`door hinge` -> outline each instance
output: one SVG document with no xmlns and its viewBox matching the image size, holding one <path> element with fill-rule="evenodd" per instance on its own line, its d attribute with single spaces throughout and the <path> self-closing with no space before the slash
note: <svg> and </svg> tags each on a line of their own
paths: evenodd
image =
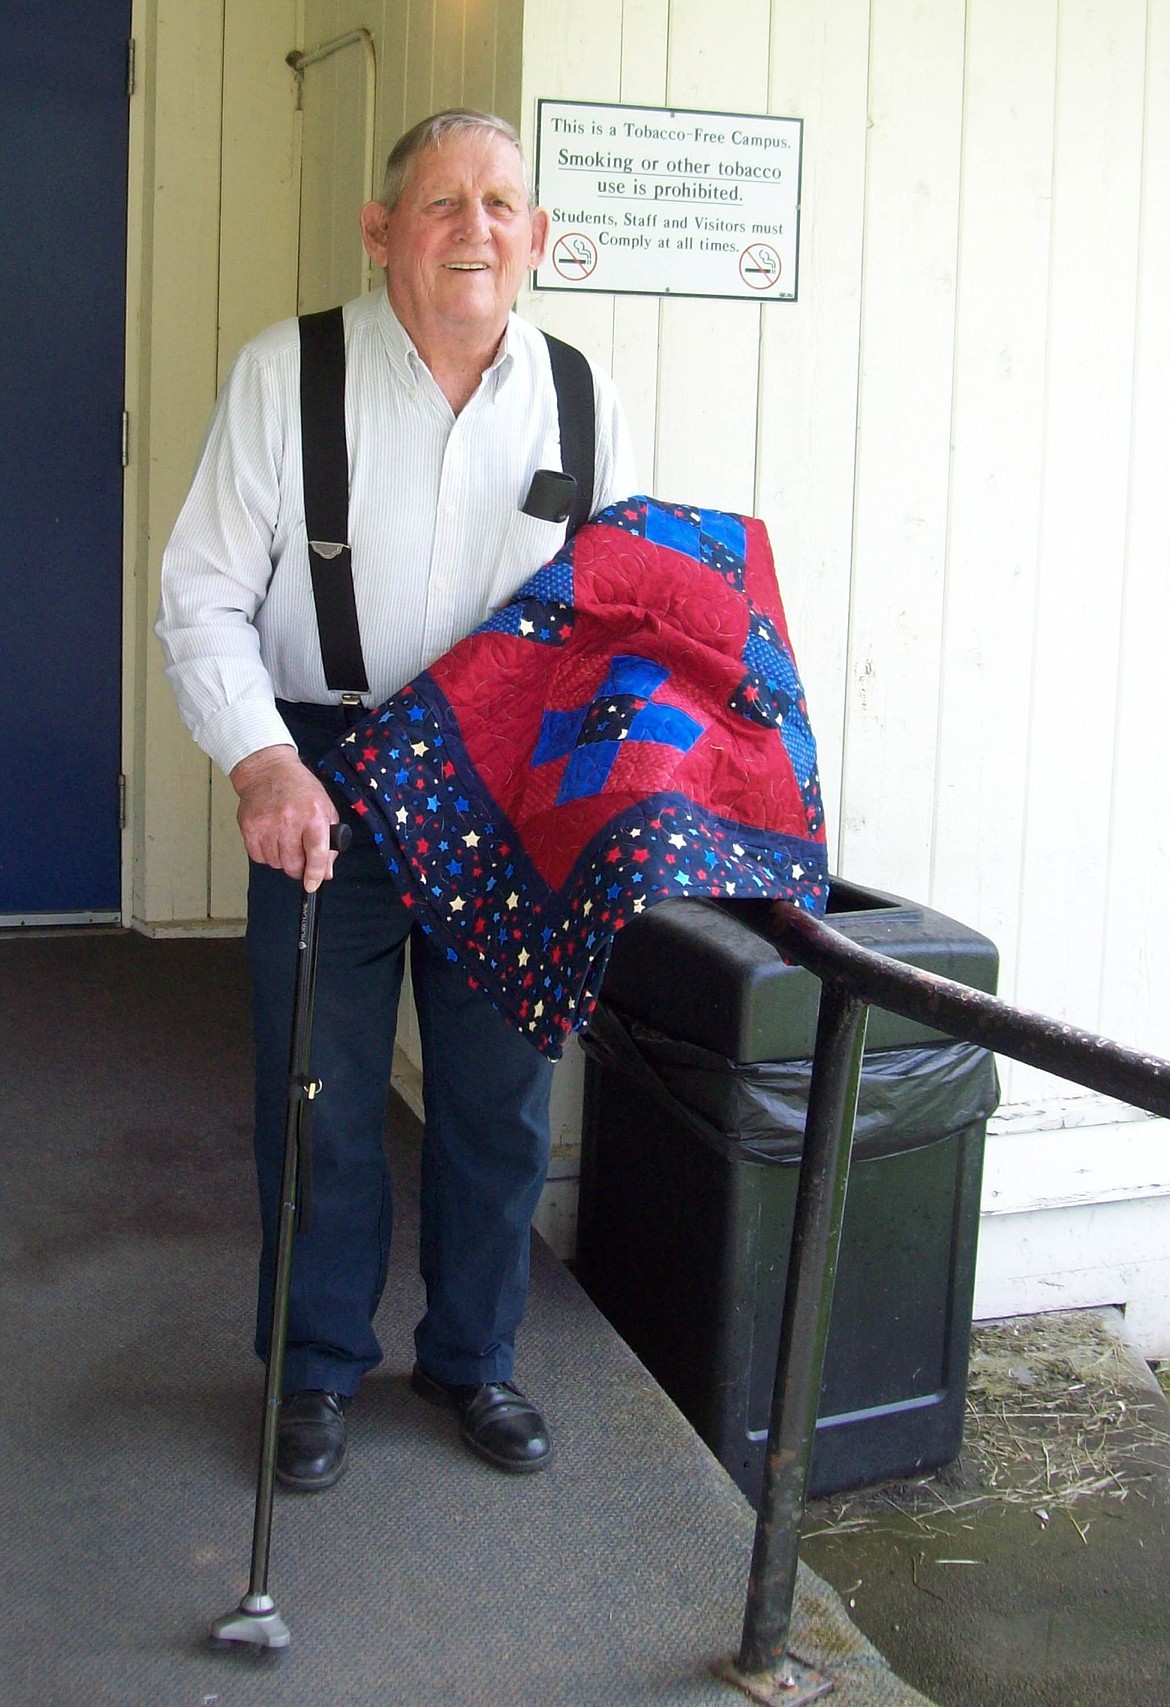
<svg viewBox="0 0 1170 1707">
<path fill-rule="evenodd" d="M 124 469 L 129 466 L 130 458 L 130 415 L 125 409 L 122 413 L 121 426 L 121 464 Z"/>
<path fill-rule="evenodd" d="M 119 828 L 124 831 L 127 821 L 127 790 L 126 777 L 124 773 L 120 773 L 118 779 L 118 800 Z"/>
<path fill-rule="evenodd" d="M 136 38 L 130 38 L 127 43 L 126 56 L 126 92 L 128 99 L 134 95 L 136 84 Z"/>
</svg>

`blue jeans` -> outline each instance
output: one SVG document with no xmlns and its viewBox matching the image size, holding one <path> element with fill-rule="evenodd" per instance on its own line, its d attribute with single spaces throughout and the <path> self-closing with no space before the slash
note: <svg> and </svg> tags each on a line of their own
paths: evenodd
<svg viewBox="0 0 1170 1707">
<path fill-rule="evenodd" d="M 440 1380 L 465 1384 L 509 1379 L 527 1292 L 530 1227 L 548 1165 L 551 1065 L 504 1020 L 431 937 L 416 929 L 366 831 L 355 824 L 353 844 L 320 894 L 320 941 L 314 1013 L 312 1071 L 324 1087 L 313 1106 L 312 1225 L 295 1238 L 284 1389 L 321 1388 L 349 1395 L 382 1355 L 372 1324 L 385 1281 L 392 1226 L 391 1190 L 382 1139 L 406 940 L 411 937 L 412 979 L 420 1026 L 426 1115 L 421 1172 L 420 1270 L 426 1287 L 426 1313 L 414 1332 L 417 1357 Z M 256 1066 L 255 1142 L 262 1224 L 256 1350 L 266 1355 L 285 1125 L 290 1032 L 302 887 L 280 871 L 251 866 L 247 946 L 252 975 Z M 330 747 L 346 726 L 334 708 L 281 706 L 303 756 L 311 760 Z"/>
</svg>

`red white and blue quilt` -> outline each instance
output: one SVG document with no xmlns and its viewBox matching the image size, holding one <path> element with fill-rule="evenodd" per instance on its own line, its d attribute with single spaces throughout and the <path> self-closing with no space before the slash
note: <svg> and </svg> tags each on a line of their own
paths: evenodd
<svg viewBox="0 0 1170 1707">
<path fill-rule="evenodd" d="M 666 897 L 783 898 L 820 914 L 828 892 L 824 823 L 813 735 L 780 601 L 768 535 L 760 520 L 635 497 L 602 511 L 518 591 L 512 601 L 352 729 L 321 763 L 324 774 L 369 828 L 406 905 L 467 975 L 542 1052 L 556 1059 L 570 1031 L 588 1021 L 615 931 Z"/>
</svg>

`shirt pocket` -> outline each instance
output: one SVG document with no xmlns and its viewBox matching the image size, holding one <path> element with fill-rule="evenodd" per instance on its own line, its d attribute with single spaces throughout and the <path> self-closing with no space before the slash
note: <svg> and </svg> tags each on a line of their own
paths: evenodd
<svg viewBox="0 0 1170 1707">
<path fill-rule="evenodd" d="M 502 543 L 495 565 L 486 615 L 493 613 L 509 602 L 519 588 L 560 550 L 565 541 L 566 523 L 549 521 L 529 516 L 517 508 L 505 529 Z"/>
</svg>

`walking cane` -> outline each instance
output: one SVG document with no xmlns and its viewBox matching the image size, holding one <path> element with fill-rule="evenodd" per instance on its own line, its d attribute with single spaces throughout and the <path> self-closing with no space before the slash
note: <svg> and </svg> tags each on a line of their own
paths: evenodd
<svg viewBox="0 0 1170 1707">
<path fill-rule="evenodd" d="M 278 1230 L 255 1507 L 249 1588 L 236 1609 L 213 1622 L 210 1639 L 217 1648 L 241 1642 L 262 1649 L 283 1649 L 290 1644 L 290 1632 L 267 1590 L 273 1509 L 278 1426 L 281 1399 L 294 1239 L 303 1190 L 309 1180 L 312 1104 L 323 1086 L 310 1078 L 310 1056 L 319 923 L 318 914 L 319 890 L 303 893 L 299 932 Z M 336 824 L 330 832 L 330 847 L 343 854 L 352 836 L 347 824 Z"/>
</svg>

